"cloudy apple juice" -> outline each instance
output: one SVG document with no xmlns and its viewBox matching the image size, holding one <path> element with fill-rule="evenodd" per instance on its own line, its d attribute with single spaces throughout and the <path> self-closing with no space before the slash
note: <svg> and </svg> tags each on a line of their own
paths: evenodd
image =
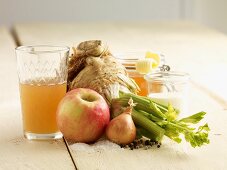
<svg viewBox="0 0 227 170">
<path fill-rule="evenodd" d="M 21 103 L 23 118 L 23 123 L 24 131 L 29 133 L 42 134 L 46 134 L 55 133 L 59 132 L 56 122 L 56 111 L 58 104 L 60 101 L 64 96 L 66 92 L 66 82 L 58 84 L 24 84 L 20 83 L 20 91 Z"/>
</svg>

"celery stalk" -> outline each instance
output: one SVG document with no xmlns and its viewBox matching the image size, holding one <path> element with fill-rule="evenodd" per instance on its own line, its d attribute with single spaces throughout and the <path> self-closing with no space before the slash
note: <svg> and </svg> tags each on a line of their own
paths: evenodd
<svg viewBox="0 0 227 170">
<path fill-rule="evenodd" d="M 127 103 L 131 97 L 136 105 L 135 108 L 135 109 L 139 110 L 143 110 L 154 115 L 155 116 L 161 119 L 165 119 L 166 117 L 167 116 L 163 113 L 162 112 L 158 107 L 159 105 L 153 102 L 147 98 L 142 96 L 140 96 L 130 93 L 123 93 L 123 94 L 121 93 L 120 97 L 122 102 L 125 103 Z"/>
<path fill-rule="evenodd" d="M 152 101 L 150 98 L 136 95 L 135 94 L 127 93 L 120 92 L 120 97 L 112 100 L 111 105 L 111 111 L 112 117 L 116 117 L 123 112 L 124 108 L 129 106 L 129 99 L 132 99 L 135 104 L 132 110 L 132 117 L 135 124 L 137 128 L 138 136 L 144 136 L 156 141 L 160 142 L 164 135 L 175 141 L 180 144 L 181 140 L 181 134 L 183 134 L 186 141 L 190 143 L 192 147 L 199 147 L 205 144 L 208 144 L 209 142 L 208 134 L 210 130 L 208 124 L 201 126 L 197 129 L 191 126 L 191 125 L 199 123 L 204 117 L 206 113 L 204 112 L 200 112 L 182 119 L 177 120 L 178 111 L 170 104 L 167 106 L 161 105 Z"/>
<path fill-rule="evenodd" d="M 136 125 L 136 130 L 137 138 L 140 139 L 141 137 L 145 137 L 150 139 L 152 141 L 156 142 L 157 141 L 156 136 L 155 136 L 145 129 L 141 127 L 138 125 Z"/>
<path fill-rule="evenodd" d="M 138 111 L 137 112 L 134 108 L 132 111 L 132 117 L 135 124 L 138 125 L 143 128 L 150 133 L 150 137 L 151 135 L 155 140 L 160 142 L 163 136 L 164 136 L 165 130 L 163 129 L 152 121 L 147 118 L 142 114 Z"/>
</svg>

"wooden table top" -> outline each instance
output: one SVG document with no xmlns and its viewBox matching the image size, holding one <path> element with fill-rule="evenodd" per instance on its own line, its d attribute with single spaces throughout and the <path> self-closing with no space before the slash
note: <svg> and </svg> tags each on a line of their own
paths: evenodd
<svg viewBox="0 0 227 170">
<path fill-rule="evenodd" d="M 1 85 L 2 89 L 7 88 L 7 90 L 0 95 L 3 99 L 0 105 L 0 119 L 3 130 L 0 140 L 0 153 L 0 169 L 9 169 L 16 167 L 23 169 L 71 169 L 75 168 L 74 163 L 78 169 L 169 169 L 227 169 L 227 149 L 225 145 L 227 142 L 227 94 L 226 86 L 227 82 L 225 74 L 227 70 L 227 37 L 219 32 L 191 22 L 166 22 L 136 23 L 80 23 L 76 24 L 70 23 L 56 23 L 18 24 L 13 28 L 21 45 L 49 44 L 73 46 L 82 41 L 92 39 L 101 39 L 107 42 L 111 49 L 114 53 L 147 49 L 161 52 L 165 54 L 167 62 L 174 70 L 179 70 L 189 72 L 192 80 L 189 99 L 190 103 L 190 112 L 193 113 L 203 110 L 207 112 L 205 120 L 208 122 L 211 129 L 210 136 L 211 143 L 203 147 L 194 149 L 185 143 L 177 144 L 166 138 L 161 148 L 155 148 L 148 150 L 127 150 L 123 149 L 113 150 L 97 150 L 93 152 L 78 149 L 73 147 L 73 145 L 67 146 L 62 139 L 54 142 L 33 142 L 23 139 L 22 134 L 21 119 L 17 78 L 16 73 L 16 63 L 14 53 L 14 43 L 6 29 L 0 29 L 0 58 L 2 58 L 0 64 L 3 69 L 0 75 L 10 86 Z M 9 68 L 12 69 L 10 76 L 6 78 L 5 73 L 9 74 Z M 69 146 L 69 152 L 66 150 Z M 6 92 L 9 91 L 10 95 Z"/>
</svg>

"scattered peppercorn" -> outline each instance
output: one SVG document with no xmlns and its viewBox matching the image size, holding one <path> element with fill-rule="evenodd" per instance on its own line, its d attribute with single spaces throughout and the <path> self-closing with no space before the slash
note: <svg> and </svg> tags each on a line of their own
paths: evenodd
<svg viewBox="0 0 227 170">
<path fill-rule="evenodd" d="M 149 140 L 146 140 L 145 143 L 145 145 L 149 145 L 150 141 L 149 143 Z"/>
<path fill-rule="evenodd" d="M 120 147 L 127 149 L 133 150 L 134 149 L 144 148 L 146 150 L 152 148 L 153 145 L 156 145 L 158 149 L 159 148 L 161 147 L 161 143 L 159 142 L 147 139 L 143 139 L 145 138 L 141 139 L 137 139 L 135 140 L 131 143 L 127 145 L 120 145 Z"/>
<path fill-rule="evenodd" d="M 151 138 L 150 141 L 150 142 L 154 142 Z"/>
<path fill-rule="evenodd" d="M 140 138 L 139 143 L 142 144 L 143 142 L 142 138 L 141 140 Z"/>
<path fill-rule="evenodd" d="M 123 148 L 126 146 L 122 144 L 121 145 L 120 143 L 120 147 Z"/>
</svg>

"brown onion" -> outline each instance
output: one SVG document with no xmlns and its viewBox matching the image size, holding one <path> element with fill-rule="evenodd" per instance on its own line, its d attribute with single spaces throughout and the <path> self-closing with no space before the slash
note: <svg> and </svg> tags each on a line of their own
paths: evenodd
<svg viewBox="0 0 227 170">
<path fill-rule="evenodd" d="M 106 135 L 108 139 L 118 144 L 128 144 L 134 141 L 136 137 L 136 128 L 131 116 L 132 106 L 128 107 L 127 107 L 125 111 L 123 113 L 111 120 L 106 129 Z"/>
</svg>

